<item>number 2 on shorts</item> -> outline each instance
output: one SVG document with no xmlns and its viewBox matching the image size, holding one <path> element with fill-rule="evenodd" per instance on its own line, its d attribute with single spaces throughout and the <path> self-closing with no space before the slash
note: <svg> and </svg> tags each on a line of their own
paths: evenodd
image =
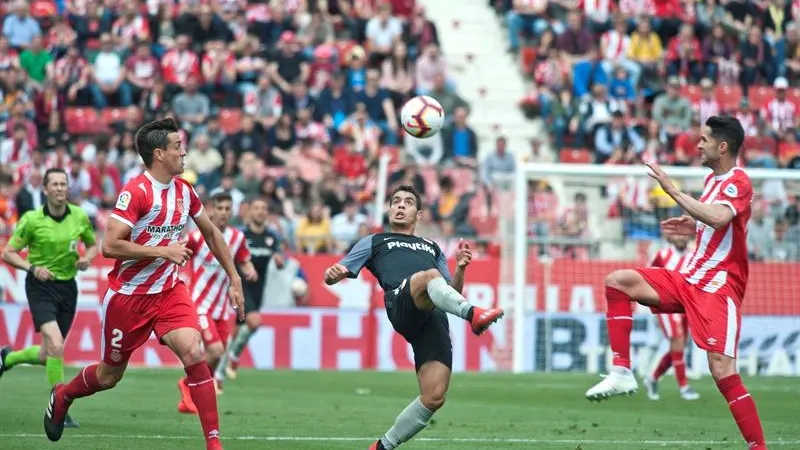
<svg viewBox="0 0 800 450">
<path fill-rule="evenodd" d="M 119 329 L 115 328 L 116 329 L 112 329 L 111 333 L 112 337 L 110 344 L 112 348 L 121 348 L 120 341 L 123 337 L 123 331 Z"/>
</svg>

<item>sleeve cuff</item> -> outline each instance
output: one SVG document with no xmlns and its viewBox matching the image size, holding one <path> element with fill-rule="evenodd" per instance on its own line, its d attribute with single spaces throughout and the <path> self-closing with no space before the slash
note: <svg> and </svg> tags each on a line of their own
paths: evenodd
<svg viewBox="0 0 800 450">
<path fill-rule="evenodd" d="M 715 204 L 719 204 L 727 206 L 732 212 L 734 217 L 738 216 L 737 215 L 737 211 L 736 209 L 731 202 L 724 200 L 719 200 L 715 202 Z"/>
<path fill-rule="evenodd" d="M 199 218 L 200 216 L 204 211 L 204 208 L 201 204 L 201 206 L 197 213 L 195 213 L 192 217 L 195 219 Z"/>
<path fill-rule="evenodd" d="M 109 216 L 112 218 L 130 227 L 131 229 L 134 228 L 134 224 L 120 215 L 114 214 L 113 213 Z"/>
</svg>

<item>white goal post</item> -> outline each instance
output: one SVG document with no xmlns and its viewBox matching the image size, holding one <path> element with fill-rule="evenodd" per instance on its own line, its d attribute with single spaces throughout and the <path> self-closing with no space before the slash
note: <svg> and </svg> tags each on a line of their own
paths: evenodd
<svg viewBox="0 0 800 450">
<path fill-rule="evenodd" d="M 551 358 L 553 339 L 548 330 L 539 344 L 548 347 L 541 351 L 545 356 L 543 361 L 531 363 L 534 346 L 528 316 L 536 312 L 544 326 L 550 326 L 548 307 L 539 308 L 530 302 L 530 284 L 540 286 L 536 298 L 548 287 L 549 280 L 532 279 L 532 257 L 528 248 L 533 245 L 530 230 L 529 216 L 531 180 L 546 180 L 560 199 L 567 198 L 567 193 L 576 186 L 588 186 L 586 190 L 603 192 L 602 196 L 607 199 L 605 191 L 608 180 L 624 178 L 642 181 L 646 179 L 650 170 L 644 165 L 630 166 L 575 164 L 556 164 L 518 163 L 512 190 L 508 193 L 513 195 L 513 209 L 508 217 L 510 222 L 505 239 L 513 239 L 513 246 L 503 245 L 505 249 L 513 249 L 513 255 L 503 255 L 503 259 L 513 266 L 513 303 L 505 305 L 509 308 L 511 332 L 507 334 L 512 346 L 513 360 L 510 369 L 516 373 L 534 370 L 551 371 L 553 362 Z M 781 186 L 794 195 L 800 195 L 800 171 L 787 170 L 745 169 L 754 184 L 754 190 L 758 191 L 765 182 L 779 180 Z M 709 172 L 708 168 L 667 166 L 663 168 L 669 176 L 685 186 L 694 186 L 687 192 L 695 192 Z M 543 267 L 544 279 L 549 276 L 549 256 L 537 258 Z M 600 224 L 594 228 L 604 228 L 612 223 L 598 213 Z M 616 258 L 604 249 L 603 257 L 595 259 L 603 262 Z M 630 250 L 634 238 L 620 237 Z M 796 319 L 794 306 L 785 310 Z M 653 241 L 642 238 L 635 243 L 649 244 Z M 549 242 L 557 242 L 558 236 L 548 235 Z M 592 204 L 596 211 L 601 211 L 604 205 Z M 602 275 L 591 273 L 602 284 Z M 756 314 L 769 315 L 768 308 Z M 592 265 L 596 260 L 590 257 L 586 261 Z M 753 289 L 761 289 L 761 285 L 769 285 L 769 280 Z M 627 263 L 633 259 L 621 259 Z M 786 298 L 785 302 L 791 302 L 792 298 Z M 772 283 L 782 283 L 785 281 L 772 281 Z M 603 310 L 597 309 L 595 316 Z M 777 265 L 786 263 L 778 260 Z M 795 281 L 784 280 L 791 284 Z M 800 367 L 800 361 L 795 363 Z"/>
</svg>

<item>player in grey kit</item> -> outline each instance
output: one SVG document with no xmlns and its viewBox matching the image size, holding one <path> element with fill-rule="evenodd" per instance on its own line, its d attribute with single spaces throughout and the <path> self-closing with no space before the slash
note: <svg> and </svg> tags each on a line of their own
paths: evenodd
<svg viewBox="0 0 800 450">
<path fill-rule="evenodd" d="M 470 322 L 473 333 L 480 334 L 504 315 L 500 308 L 486 310 L 470 305 L 460 293 L 463 288 L 466 266 L 472 261 L 468 243 L 460 243 L 455 274 L 451 278 L 446 259 L 438 245 L 431 241 L 414 235 L 414 229 L 421 216 L 421 198 L 412 186 L 400 186 L 392 193 L 389 214 L 390 232 L 374 234 L 361 239 L 341 261 L 325 271 L 325 283 L 332 285 L 346 278 L 355 278 L 364 266 L 378 279 L 385 293 L 384 300 L 387 314 L 395 330 L 411 344 L 413 350 L 420 394 L 397 418 L 394 424 L 383 437 L 370 446 L 370 450 L 392 450 L 424 429 L 434 412 L 443 406 L 451 375 L 452 361 L 452 349 L 446 312 L 458 316 Z"/>
</svg>

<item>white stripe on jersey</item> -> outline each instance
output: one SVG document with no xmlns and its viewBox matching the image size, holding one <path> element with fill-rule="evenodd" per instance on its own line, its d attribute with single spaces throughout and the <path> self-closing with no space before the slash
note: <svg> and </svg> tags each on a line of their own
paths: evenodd
<svg viewBox="0 0 800 450">
<path fill-rule="evenodd" d="M 222 267 L 213 255 L 201 234 L 198 230 L 192 237 L 201 243 L 192 259 L 192 286 L 191 291 L 192 299 L 196 305 L 198 314 L 205 315 L 214 320 L 226 319 L 229 315 L 227 290 L 230 284 L 230 280 Z M 232 227 L 227 227 L 222 234 L 229 251 L 234 258 L 239 252 L 242 245 L 246 245 L 243 232 Z"/>
<path fill-rule="evenodd" d="M 169 278 L 174 282 L 174 278 L 177 273 L 177 265 L 173 264 L 166 260 L 162 260 L 162 264 L 169 264 L 169 266 L 150 287 L 148 294 L 161 292 Z M 167 212 L 167 218 L 172 218 L 175 212 L 177 194 L 176 184 L 172 182 L 167 195 L 167 202 L 169 206 Z M 188 204 L 188 199 L 186 193 L 186 188 L 184 185 L 181 194 L 183 200 L 182 204 L 183 208 L 181 212 L 181 223 L 185 223 L 185 210 Z M 176 235 L 169 239 L 168 245 L 172 245 L 180 239 L 180 235 Z"/>
</svg>

